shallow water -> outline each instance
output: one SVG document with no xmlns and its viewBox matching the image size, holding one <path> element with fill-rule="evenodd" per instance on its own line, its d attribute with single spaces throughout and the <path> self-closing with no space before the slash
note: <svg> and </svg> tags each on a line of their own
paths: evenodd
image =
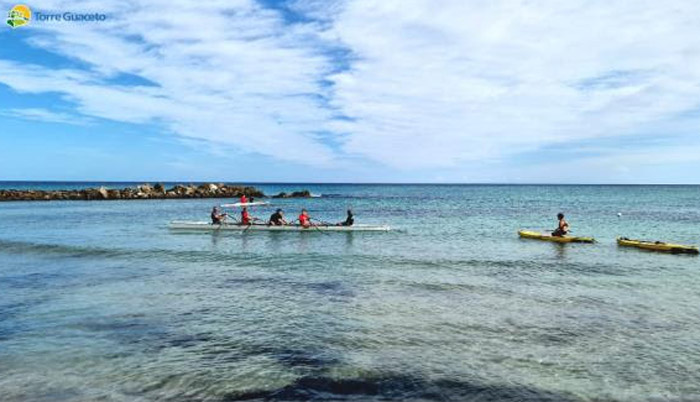
<svg viewBox="0 0 700 402">
<path fill-rule="evenodd" d="M 263 217 L 279 205 L 292 217 L 303 206 L 321 220 L 341 220 L 347 207 L 355 209 L 358 222 L 388 224 L 397 230 L 387 233 L 172 233 L 165 226 L 170 219 L 206 219 L 213 200 L 0 203 L 0 388 L 3 400 L 86 400 L 133 401 L 367 399 L 459 400 L 700 400 L 700 258 L 617 248 L 613 239 L 618 235 L 700 244 L 700 186 L 497 186 L 261 185 L 267 193 L 307 188 L 325 197 L 306 200 L 276 200 L 274 207 L 255 209 Z M 552 229 L 558 211 L 565 211 L 576 235 L 595 235 L 599 243 L 559 245 L 518 239 L 518 228 Z"/>
</svg>

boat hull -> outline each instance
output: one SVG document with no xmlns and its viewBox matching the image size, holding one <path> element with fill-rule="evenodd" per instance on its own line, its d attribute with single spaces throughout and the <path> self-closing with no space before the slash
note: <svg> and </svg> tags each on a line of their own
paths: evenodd
<svg viewBox="0 0 700 402">
<path fill-rule="evenodd" d="M 595 239 L 588 237 L 559 236 L 554 236 L 532 231 L 522 230 L 518 232 L 518 233 L 521 238 L 538 240 L 554 242 L 559 243 L 594 243 Z"/>
<path fill-rule="evenodd" d="M 200 231 L 258 231 L 281 232 L 315 232 L 319 231 L 326 232 L 385 232 L 391 230 L 389 226 L 377 225 L 329 226 L 331 225 L 323 225 L 313 226 L 306 228 L 299 225 L 286 225 L 278 226 L 262 224 L 245 225 L 235 224 L 226 224 L 216 225 L 205 222 L 179 221 L 174 221 L 169 224 L 169 228 L 173 230 Z"/>
<path fill-rule="evenodd" d="M 697 247 L 684 245 L 661 242 L 638 240 L 623 238 L 618 238 L 616 243 L 620 246 L 627 247 L 632 247 L 652 251 L 672 253 L 683 254 L 693 254 L 698 255 L 700 251 Z"/>
<path fill-rule="evenodd" d="M 267 202 L 245 202 L 247 203 L 236 202 L 238 203 L 226 204 L 221 205 L 222 208 L 234 208 L 243 207 L 262 206 L 269 205 L 269 203 Z"/>
</svg>

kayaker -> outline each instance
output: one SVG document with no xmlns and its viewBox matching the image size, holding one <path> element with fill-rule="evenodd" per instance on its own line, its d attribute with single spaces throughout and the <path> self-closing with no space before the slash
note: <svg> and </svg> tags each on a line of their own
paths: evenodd
<svg viewBox="0 0 700 402">
<path fill-rule="evenodd" d="M 566 221 L 563 213 L 559 213 L 557 216 L 559 223 L 558 222 L 558 227 L 553 233 L 552 231 L 552 236 L 555 236 L 562 237 L 568 234 L 569 232 L 569 225 L 567 221 Z"/>
<path fill-rule="evenodd" d="M 298 220 L 300 224 L 302 227 L 307 228 L 311 226 L 311 219 L 306 209 L 302 209 L 301 213 L 299 216 Z"/>
<path fill-rule="evenodd" d="M 348 209 L 347 212 L 347 216 L 346 220 L 342 222 L 337 224 L 339 226 L 352 226 L 354 223 L 354 216 L 352 212 L 352 210 Z"/>
<path fill-rule="evenodd" d="M 275 225 L 277 226 L 284 225 L 288 224 L 286 220 L 284 218 L 282 209 L 278 209 L 270 216 L 269 225 Z"/>
<path fill-rule="evenodd" d="M 242 211 L 241 212 L 241 224 L 244 225 L 250 225 L 258 218 L 255 218 L 251 217 L 246 207 L 243 207 Z"/>
<path fill-rule="evenodd" d="M 247 198 L 245 194 L 243 194 L 240 198 L 240 203 L 243 203 L 244 204 L 248 202 Z"/>
<path fill-rule="evenodd" d="M 212 208 L 211 216 L 212 224 L 219 225 L 223 223 L 228 214 L 224 213 L 221 213 L 220 208 L 216 206 Z"/>
</svg>

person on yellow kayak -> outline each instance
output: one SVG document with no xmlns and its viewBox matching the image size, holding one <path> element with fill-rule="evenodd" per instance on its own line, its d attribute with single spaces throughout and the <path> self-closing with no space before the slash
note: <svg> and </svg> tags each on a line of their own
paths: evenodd
<svg viewBox="0 0 700 402">
<path fill-rule="evenodd" d="M 568 234 L 569 232 L 569 225 L 567 221 L 566 221 L 563 213 L 559 213 L 557 216 L 559 222 L 558 224 L 558 228 L 554 231 L 552 232 L 552 236 L 562 237 Z"/>
</svg>

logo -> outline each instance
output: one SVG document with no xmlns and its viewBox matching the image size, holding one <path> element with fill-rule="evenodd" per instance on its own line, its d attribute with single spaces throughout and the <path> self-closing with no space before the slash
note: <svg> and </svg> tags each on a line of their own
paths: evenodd
<svg viewBox="0 0 700 402">
<path fill-rule="evenodd" d="M 23 26 L 29 24 L 31 19 L 32 13 L 29 7 L 25 5 L 15 5 L 9 12 L 6 22 L 10 27 L 15 28 Z"/>
</svg>

